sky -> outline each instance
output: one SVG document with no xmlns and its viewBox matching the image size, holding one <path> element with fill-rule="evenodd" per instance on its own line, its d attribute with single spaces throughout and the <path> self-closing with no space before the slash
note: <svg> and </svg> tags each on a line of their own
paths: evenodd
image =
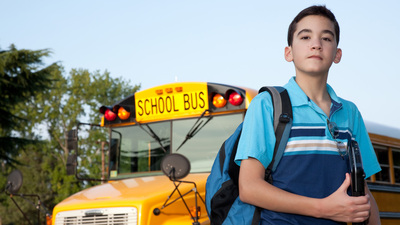
<svg viewBox="0 0 400 225">
<path fill-rule="evenodd" d="M 400 77 L 398 56 L 400 52 L 400 1 L 390 0 L 373 1 L 366 0 L 300 1 L 296 0 L 284 1 L 250 0 L 246 1 L 229 0 L 158 0 L 121 0 L 107 1 L 103 0 L 67 1 L 42 0 L 38 1 L 22 0 L 1 0 L 0 5 L 0 49 L 7 50 L 12 43 L 19 49 L 51 49 L 52 55 L 45 60 L 46 63 L 61 62 L 66 77 L 72 69 L 87 69 L 91 71 L 110 72 L 112 77 L 130 81 L 132 85 L 139 84 L 144 89 L 163 84 L 179 81 L 200 81 L 221 83 L 235 85 L 257 89 L 266 85 L 284 85 L 295 74 L 293 64 L 284 61 L 284 49 L 287 45 L 287 29 L 293 18 L 303 9 L 312 5 L 325 5 L 333 11 L 339 23 L 341 31 L 339 47 L 344 51 L 341 62 L 332 66 L 329 75 L 328 82 L 335 90 L 338 96 L 354 102 L 358 107 L 365 120 L 393 127 L 400 128 L 399 81 Z"/>
</svg>

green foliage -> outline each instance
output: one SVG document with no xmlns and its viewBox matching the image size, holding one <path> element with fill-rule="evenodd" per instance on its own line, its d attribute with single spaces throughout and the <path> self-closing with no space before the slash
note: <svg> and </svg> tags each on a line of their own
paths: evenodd
<svg viewBox="0 0 400 225">
<path fill-rule="evenodd" d="M 31 194 L 38 194 L 42 202 L 50 212 L 55 205 L 70 195 L 90 186 L 99 183 L 78 181 L 75 177 L 66 175 L 66 162 L 69 152 L 67 145 L 67 133 L 69 129 L 75 128 L 80 121 L 96 124 L 100 123 L 100 114 L 98 110 L 101 105 L 110 105 L 137 91 L 140 87 L 139 85 L 131 86 L 129 81 L 111 77 L 109 72 L 100 73 L 100 71 L 91 72 L 83 69 L 72 69 L 68 76 L 63 77 L 63 68 L 55 63 L 45 67 L 42 62 L 43 58 L 49 56 L 49 50 L 32 51 L 28 50 L 18 50 L 12 45 L 9 51 L 0 51 L 0 89 L 2 96 L 0 100 L 0 118 L 1 122 L 0 133 L 0 160 L 1 164 L 0 189 L 0 221 L 4 224 L 27 224 L 23 217 L 8 195 L 3 194 L 8 175 L 15 167 L 23 173 L 24 179 L 23 186 L 18 193 Z M 85 137 L 80 138 L 82 147 L 81 151 L 80 172 L 88 175 L 99 174 L 101 170 L 101 159 L 100 155 L 101 145 L 97 140 L 104 139 L 106 132 L 99 130 Z M 16 200 L 23 211 L 27 213 L 33 224 L 37 222 L 37 211 L 32 203 L 16 196 L 12 199 Z M 5 140 L 12 140 L 11 144 L 4 144 Z M 20 89 L 18 94 L 12 91 L 18 90 L 17 85 Z M 41 218 L 42 223 L 45 218 Z"/>
<path fill-rule="evenodd" d="M 60 66 L 54 63 L 44 68 L 42 59 L 50 54 L 48 49 L 35 51 L 25 50 L 17 50 L 13 44 L 8 51 L 4 51 L 0 49 L 0 90 L 1 94 L 0 103 L 0 159 L 8 163 L 17 163 L 12 157 L 17 155 L 21 149 L 30 144 L 35 144 L 36 142 L 33 137 L 28 138 L 26 135 L 16 132 L 16 130 L 22 130 L 27 124 L 31 122 L 26 115 L 15 110 L 18 105 L 22 105 L 30 100 L 41 91 L 50 87 L 53 80 L 52 74 L 60 70 Z"/>
<path fill-rule="evenodd" d="M 9 195 L 0 195 L 1 204 L 5 207 L 0 207 L 0 213 L 3 224 L 28 224 L 22 214 L 18 209 L 19 206 L 32 224 L 37 224 L 38 218 L 38 212 L 35 208 L 39 206 L 39 197 L 41 211 L 39 219 L 42 223 L 45 219 L 45 214 L 47 213 L 51 214 L 51 210 L 54 206 L 58 198 L 63 197 L 67 197 L 67 193 L 72 193 L 80 190 L 79 186 L 74 178 L 69 176 L 65 176 L 65 167 L 61 165 L 55 165 L 56 159 L 52 153 L 50 148 L 47 147 L 45 142 L 38 144 L 27 146 L 26 151 L 21 152 L 16 159 L 24 164 L 17 167 L 23 173 L 23 184 L 18 193 L 11 198 L 18 204 L 18 207 L 14 204 Z M 8 167 L 6 172 L 10 173 L 13 168 Z M 38 195 L 36 196 L 30 196 L 28 195 Z"/>
</svg>

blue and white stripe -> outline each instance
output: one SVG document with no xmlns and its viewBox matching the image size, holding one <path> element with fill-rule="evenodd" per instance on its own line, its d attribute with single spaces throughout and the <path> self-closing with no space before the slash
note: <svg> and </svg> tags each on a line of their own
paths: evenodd
<svg viewBox="0 0 400 225">
<path fill-rule="evenodd" d="M 338 150 L 337 141 L 343 142 L 347 150 L 347 143 L 350 139 L 352 135 L 349 128 L 341 129 L 339 131 L 339 135 L 338 139 L 334 140 L 330 135 L 328 129 L 326 125 L 316 124 L 303 124 L 299 125 L 294 125 L 292 128 L 289 140 L 286 147 L 284 155 L 296 155 L 317 154 L 321 154 L 338 155 Z"/>
</svg>

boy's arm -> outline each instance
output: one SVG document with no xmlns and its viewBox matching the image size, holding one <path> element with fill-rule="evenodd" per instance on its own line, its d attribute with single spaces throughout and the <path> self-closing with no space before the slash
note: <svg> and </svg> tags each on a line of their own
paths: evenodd
<svg viewBox="0 0 400 225">
<path fill-rule="evenodd" d="M 344 222 L 361 222 L 366 220 L 369 216 L 370 207 L 369 196 L 351 197 L 347 195 L 347 190 L 350 184 L 350 176 L 346 173 L 346 179 L 338 190 L 328 197 L 321 199 L 311 198 L 290 193 L 276 187 L 270 184 L 264 180 L 265 168 L 257 159 L 251 158 L 242 160 L 239 177 L 239 189 L 240 199 L 244 202 L 258 206 L 273 211 L 289 213 L 334 220 Z"/>
</svg>

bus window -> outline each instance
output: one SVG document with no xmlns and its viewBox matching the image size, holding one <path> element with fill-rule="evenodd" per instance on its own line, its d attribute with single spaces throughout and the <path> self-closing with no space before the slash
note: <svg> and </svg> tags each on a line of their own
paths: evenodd
<svg viewBox="0 0 400 225">
<path fill-rule="evenodd" d="M 388 148 L 380 145 L 374 145 L 374 148 L 379 162 L 382 170 L 378 173 L 376 175 L 376 180 L 377 182 L 381 182 L 390 183 L 390 167 L 388 154 Z"/>
<path fill-rule="evenodd" d="M 113 138 L 111 139 L 110 150 L 110 159 L 109 166 L 110 170 L 116 170 L 117 166 L 116 164 L 117 160 L 117 153 L 119 152 L 120 140 L 119 138 Z"/>
<path fill-rule="evenodd" d="M 396 184 L 400 184 L 400 149 L 396 149 L 394 148 L 392 149 L 393 159 L 394 168 L 395 182 Z"/>
<path fill-rule="evenodd" d="M 211 170 L 212 164 L 218 152 L 219 148 L 226 139 L 232 134 L 243 119 L 243 113 L 235 114 L 220 116 L 215 116 L 200 130 L 195 135 L 195 136 L 188 140 L 181 146 L 181 145 L 185 140 L 187 134 L 192 128 L 196 122 L 197 119 L 181 120 L 177 120 L 173 122 L 173 133 L 172 137 L 173 141 L 173 152 L 185 155 L 191 163 L 191 172 L 208 172 Z M 209 119 L 206 117 L 202 118 L 204 124 Z"/>
<path fill-rule="evenodd" d="M 111 162 L 116 164 L 116 167 L 109 166 L 115 169 L 110 171 L 110 178 L 135 177 L 137 176 L 162 174 L 160 166 L 161 161 L 166 154 L 177 153 L 184 155 L 188 158 L 191 164 L 191 172 L 209 172 L 220 147 L 225 140 L 232 134 L 243 119 L 243 113 L 235 113 L 237 114 L 221 115 L 210 117 L 206 116 L 199 119 L 195 118 L 150 123 L 124 127 L 119 127 L 113 128 L 112 137 L 116 143 L 120 143 L 119 152 L 117 151 L 117 157 L 111 157 L 117 161 L 115 163 L 112 159 Z M 189 132 L 196 128 L 194 133 L 187 138 Z"/>
<path fill-rule="evenodd" d="M 121 134 L 122 138 L 120 150 L 118 170 L 119 174 L 138 172 L 160 171 L 160 163 L 163 156 L 169 152 L 170 140 L 170 122 L 162 122 L 160 123 L 155 123 L 144 126 L 135 126 L 116 128 Z"/>
</svg>

